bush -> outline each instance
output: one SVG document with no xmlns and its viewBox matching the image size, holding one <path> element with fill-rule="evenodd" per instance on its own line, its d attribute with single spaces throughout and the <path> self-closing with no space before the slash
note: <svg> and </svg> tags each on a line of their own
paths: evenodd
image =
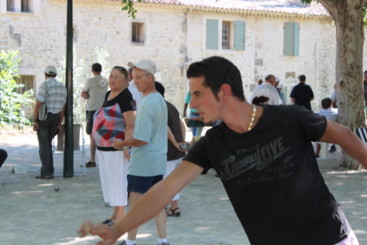
<svg viewBox="0 0 367 245">
<path fill-rule="evenodd" d="M 24 85 L 18 84 L 15 79 L 19 77 L 18 71 L 18 67 L 21 60 L 18 56 L 18 51 L 1 51 L 0 54 L 0 126 L 10 126 L 15 127 L 22 128 L 26 125 L 30 125 L 30 121 L 26 117 L 23 108 L 30 107 L 31 103 L 33 102 L 31 98 L 33 94 L 33 91 L 27 91 L 23 94 L 20 94 L 16 91 Z"/>
</svg>

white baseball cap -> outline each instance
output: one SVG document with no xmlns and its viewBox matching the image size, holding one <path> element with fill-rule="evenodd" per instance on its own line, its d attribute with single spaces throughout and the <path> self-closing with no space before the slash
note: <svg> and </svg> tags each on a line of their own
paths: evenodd
<svg viewBox="0 0 367 245">
<path fill-rule="evenodd" d="M 128 66 L 131 68 L 135 68 L 134 67 L 147 71 L 153 75 L 156 73 L 156 66 L 154 62 L 150 60 L 144 59 L 143 59 L 136 63 L 130 62 L 128 62 Z"/>
<path fill-rule="evenodd" d="M 50 65 L 46 67 L 44 71 L 45 74 L 50 75 L 57 75 L 57 70 L 54 66 L 50 66 Z"/>
</svg>

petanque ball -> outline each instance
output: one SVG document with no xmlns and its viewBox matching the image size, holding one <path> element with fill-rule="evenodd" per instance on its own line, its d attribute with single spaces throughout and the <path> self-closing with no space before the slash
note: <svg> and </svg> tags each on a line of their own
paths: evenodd
<svg viewBox="0 0 367 245">
<path fill-rule="evenodd" d="M 54 191 L 58 192 L 60 190 L 60 186 L 59 185 L 55 185 L 54 187 Z"/>
</svg>

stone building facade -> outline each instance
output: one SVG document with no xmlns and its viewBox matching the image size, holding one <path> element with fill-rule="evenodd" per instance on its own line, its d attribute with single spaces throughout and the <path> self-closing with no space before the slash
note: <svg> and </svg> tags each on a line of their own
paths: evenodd
<svg viewBox="0 0 367 245">
<path fill-rule="evenodd" d="M 187 87 L 186 70 L 190 63 L 215 55 L 226 57 L 239 67 L 242 73 L 245 95 L 248 99 L 258 80 L 271 73 L 279 77 L 288 98 L 291 89 L 297 82 L 297 75 L 305 74 L 315 93 L 314 109 L 319 107 L 319 102 L 323 97 L 331 95 L 335 78 L 335 28 L 331 18 L 320 4 L 304 5 L 294 0 L 253 1 L 227 0 L 147 0 L 143 3 L 135 3 L 138 12 L 135 19 L 130 18 L 121 8 L 120 0 L 73 0 L 73 44 L 75 53 L 74 70 L 81 64 L 85 65 L 86 77 L 90 75 L 89 70 L 92 63 L 101 62 L 104 66 L 104 75 L 108 76 L 109 70 L 115 65 L 127 66 L 127 61 L 136 61 L 143 58 L 155 60 L 159 72 L 155 77 L 166 86 L 166 99 L 174 103 L 182 114 L 183 100 Z M 50 64 L 62 69 L 66 53 L 66 10 L 67 0 L 1 0 L 0 5 L 0 50 L 19 50 L 22 60 L 19 72 L 35 91 L 43 81 L 43 68 Z"/>
</svg>

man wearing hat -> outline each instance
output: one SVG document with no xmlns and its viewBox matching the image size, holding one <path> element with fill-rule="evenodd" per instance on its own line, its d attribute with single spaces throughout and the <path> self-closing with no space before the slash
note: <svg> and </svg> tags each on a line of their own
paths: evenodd
<svg viewBox="0 0 367 245">
<path fill-rule="evenodd" d="M 147 191 L 156 183 L 163 179 L 166 172 L 167 134 L 167 107 L 164 99 L 156 90 L 154 76 L 156 72 L 155 62 L 144 59 L 136 63 L 129 62 L 128 66 L 133 68 L 132 75 L 136 86 L 139 91 L 143 93 L 143 98 L 140 103 L 136 118 L 134 127 L 133 138 L 125 141 L 115 141 L 113 145 L 116 149 L 131 147 L 131 157 L 128 168 L 128 181 L 129 203 L 130 207 L 134 206 L 146 191 Z M 163 209 L 155 218 L 159 237 L 156 245 L 169 245 L 166 236 L 166 214 Z M 122 242 L 121 245 L 136 245 L 137 228 L 128 232 L 128 240 Z"/>
<path fill-rule="evenodd" d="M 41 85 L 39 88 L 33 114 L 34 121 L 33 130 L 37 131 L 37 135 L 39 144 L 39 151 L 40 159 L 42 164 L 40 174 L 35 177 L 39 179 L 49 179 L 54 178 L 54 173 L 52 149 L 51 142 L 57 131 L 61 126 L 64 115 L 64 108 L 66 101 L 67 92 L 66 87 L 55 79 L 57 75 L 57 69 L 53 66 L 47 66 L 44 71 L 46 80 Z M 45 116 L 40 114 L 40 110 L 43 104 L 46 106 Z"/>
</svg>

